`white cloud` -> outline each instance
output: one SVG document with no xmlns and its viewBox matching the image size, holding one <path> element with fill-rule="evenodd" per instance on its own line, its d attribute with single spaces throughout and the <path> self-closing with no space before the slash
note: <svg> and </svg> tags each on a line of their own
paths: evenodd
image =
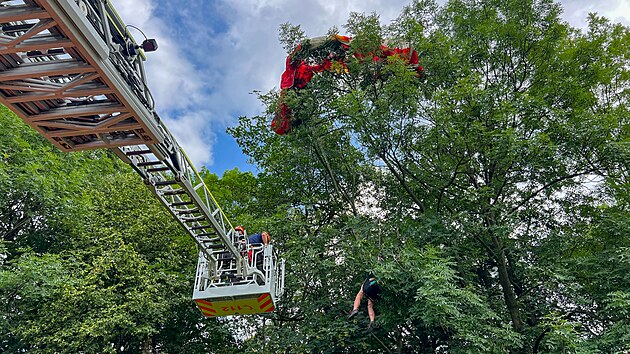
<svg viewBox="0 0 630 354">
<path fill-rule="evenodd" d="M 630 1 L 626 0 L 618 0 L 615 9 L 610 13 L 604 15 L 609 18 L 614 22 L 620 22 L 627 25 L 630 25 Z"/>
<path fill-rule="evenodd" d="M 583 29 L 587 27 L 586 19 L 589 13 L 596 13 L 609 19 L 614 22 L 619 22 L 630 26 L 630 2 L 627 0 L 613 0 L 594 2 L 590 0 L 563 0 L 562 3 L 564 11 L 563 16 L 571 25 Z"/>
<path fill-rule="evenodd" d="M 147 80 L 152 93 L 156 101 L 156 105 L 157 109 L 173 110 L 178 109 L 195 109 L 203 100 L 203 89 L 204 85 L 203 78 L 199 76 L 198 68 L 194 68 L 192 64 L 184 59 L 184 49 L 175 44 L 173 40 L 167 37 L 160 36 L 158 32 L 157 37 L 159 52 L 146 54 L 150 63 L 147 67 Z"/>
<path fill-rule="evenodd" d="M 143 24 L 149 21 L 153 12 L 155 5 L 151 0 L 136 0 L 132 1 L 118 0 L 111 0 L 112 4 L 120 16 L 127 24 L 131 24 L 131 20 L 135 21 L 139 24 Z"/>
<path fill-rule="evenodd" d="M 198 112 L 192 112 L 178 117 L 175 119 L 164 119 L 165 124 L 169 130 L 176 138 L 197 169 L 199 171 L 204 162 L 211 166 L 215 158 L 212 156 L 212 149 L 209 149 L 208 145 L 212 145 L 216 140 L 216 134 L 207 126 L 206 117 Z"/>
</svg>

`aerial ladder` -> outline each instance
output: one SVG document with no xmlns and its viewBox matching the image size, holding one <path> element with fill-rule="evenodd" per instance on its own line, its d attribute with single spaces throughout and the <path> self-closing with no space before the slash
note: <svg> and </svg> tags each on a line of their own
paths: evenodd
<svg viewBox="0 0 630 354">
<path fill-rule="evenodd" d="M 0 0 L 0 101 L 54 145 L 66 152 L 108 148 L 136 171 L 153 193 L 195 241 L 200 249 L 192 298 L 203 314 L 208 317 L 272 312 L 283 294 L 285 266 L 284 260 L 279 260 L 272 245 L 248 245 L 246 237 L 235 230 L 185 153 L 160 119 L 147 84 L 143 63 L 146 59 L 145 53 L 157 49 L 157 42 L 147 38 L 139 45 L 108 0 Z"/>
</svg>

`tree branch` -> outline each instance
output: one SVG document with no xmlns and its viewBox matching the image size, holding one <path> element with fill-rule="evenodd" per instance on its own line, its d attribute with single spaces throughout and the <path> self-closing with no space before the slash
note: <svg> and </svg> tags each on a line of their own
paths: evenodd
<svg viewBox="0 0 630 354">
<path fill-rule="evenodd" d="M 418 198 L 401 175 L 396 170 L 391 163 L 386 157 L 384 153 L 379 152 L 378 155 L 385 163 L 390 171 L 401 184 L 407 193 L 412 199 L 417 206 L 420 212 L 424 212 L 425 210 L 422 202 Z"/>
<path fill-rule="evenodd" d="M 519 203 L 510 210 L 507 214 L 510 215 L 512 214 L 528 202 L 535 197 L 541 192 L 554 185 L 563 181 L 577 177 L 583 175 L 594 172 L 596 169 L 590 169 L 585 171 L 579 172 L 559 177 L 549 182 L 538 189 L 525 198 Z"/>
<path fill-rule="evenodd" d="M 551 331 L 551 328 L 546 328 L 543 332 L 538 335 L 536 339 L 532 350 L 532 354 L 537 354 L 539 351 L 540 345 L 544 337 L 547 333 Z"/>
<path fill-rule="evenodd" d="M 321 162 L 332 181 L 335 189 L 342 197 L 344 199 L 348 202 L 352 210 L 354 216 L 358 215 L 358 212 L 354 203 L 347 194 L 344 190 L 342 190 L 328 161 L 323 154 L 322 149 L 317 139 L 314 139 L 315 144 L 315 148 L 314 150 L 317 157 L 320 162 Z"/>
</svg>

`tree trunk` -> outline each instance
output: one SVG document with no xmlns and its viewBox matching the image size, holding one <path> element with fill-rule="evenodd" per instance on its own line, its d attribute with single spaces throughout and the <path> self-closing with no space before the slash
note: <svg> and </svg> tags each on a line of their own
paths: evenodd
<svg viewBox="0 0 630 354">
<path fill-rule="evenodd" d="M 504 297 L 505 302 L 512 321 L 512 325 L 515 331 L 521 332 L 523 328 L 523 324 L 521 318 L 517 299 L 511 282 L 510 282 L 505 252 L 502 243 L 496 235 L 492 235 L 492 239 L 495 247 L 496 260 L 498 269 L 499 279 Z"/>
<path fill-rule="evenodd" d="M 142 353 L 145 354 L 149 354 L 153 353 L 153 342 L 151 337 L 147 337 L 144 342 L 143 344 Z"/>
</svg>

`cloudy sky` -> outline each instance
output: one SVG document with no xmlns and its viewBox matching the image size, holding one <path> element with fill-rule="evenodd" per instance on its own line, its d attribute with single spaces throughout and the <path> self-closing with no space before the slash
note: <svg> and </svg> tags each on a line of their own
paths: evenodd
<svg viewBox="0 0 630 354">
<path fill-rule="evenodd" d="M 258 114 L 263 110 L 252 91 L 266 91 L 278 86 L 286 54 L 278 41 L 278 25 L 287 22 L 300 25 L 309 38 L 325 34 L 330 27 L 336 26 L 341 29 L 350 12 L 379 13 L 382 23 L 390 23 L 411 0 L 191 0 L 185 1 L 159 0 L 110 0 L 126 23 L 141 28 L 148 37 L 158 39 L 159 51 L 147 55 L 146 69 L 158 112 L 197 167 L 205 166 L 212 172 L 221 176 L 224 171 L 236 167 L 243 171 L 256 171 L 249 164 L 233 138 L 225 133 L 226 127 L 236 126 L 238 116 Z M 596 12 L 618 22 L 630 25 L 630 0 L 563 0 L 564 18 L 574 26 L 584 27 L 588 12 Z M 143 38 L 139 32 L 131 32 L 138 41 Z"/>
</svg>

